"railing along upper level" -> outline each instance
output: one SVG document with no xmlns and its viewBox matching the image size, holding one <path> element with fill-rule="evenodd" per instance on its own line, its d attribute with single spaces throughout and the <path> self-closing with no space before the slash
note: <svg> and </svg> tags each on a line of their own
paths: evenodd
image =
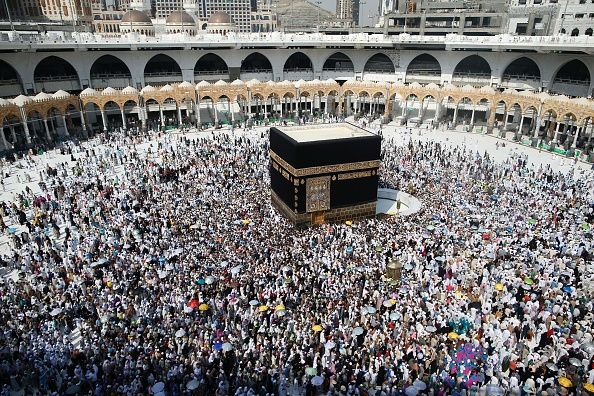
<svg viewBox="0 0 594 396">
<path fill-rule="evenodd" d="M 565 35 L 549 36 L 519 36 L 507 34 L 491 36 L 469 36 L 454 34 L 439 36 L 411 35 L 406 33 L 396 35 L 359 33 L 346 35 L 334 35 L 319 33 L 285 33 L 281 32 L 263 33 L 231 33 L 224 35 L 204 33 L 193 36 L 185 34 L 164 34 L 151 37 L 133 33 L 115 37 L 89 33 L 52 32 L 31 34 L 26 32 L 0 32 L 0 47 L 9 47 L 29 47 L 78 46 L 89 47 L 107 45 L 138 47 L 149 45 L 160 46 L 179 46 L 190 47 L 200 45 L 213 45 L 237 48 L 243 46 L 265 46 L 286 47 L 304 45 L 324 46 L 329 45 L 351 45 L 397 47 L 409 45 L 429 45 L 442 44 L 446 49 L 462 47 L 467 48 L 501 48 L 512 49 L 535 48 L 568 51 L 594 52 L 594 36 L 569 36 Z"/>
</svg>

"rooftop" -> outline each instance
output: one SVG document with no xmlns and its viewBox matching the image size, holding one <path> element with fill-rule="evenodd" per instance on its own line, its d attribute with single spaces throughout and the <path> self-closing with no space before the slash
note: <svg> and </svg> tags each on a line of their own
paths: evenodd
<svg viewBox="0 0 594 396">
<path fill-rule="evenodd" d="M 325 124 L 298 126 L 280 128 L 279 130 L 299 143 L 332 140 L 350 138 L 358 138 L 371 136 L 375 136 L 375 135 L 363 129 L 347 123 L 338 123 L 334 124 Z"/>
</svg>

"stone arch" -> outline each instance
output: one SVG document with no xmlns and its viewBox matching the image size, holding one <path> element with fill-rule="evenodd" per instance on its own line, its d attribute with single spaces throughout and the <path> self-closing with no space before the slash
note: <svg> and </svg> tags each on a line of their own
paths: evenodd
<svg viewBox="0 0 594 396">
<path fill-rule="evenodd" d="M 322 70 L 326 71 L 354 72 L 354 65 L 350 57 L 341 52 L 335 52 L 328 57 L 324 62 Z"/>
<path fill-rule="evenodd" d="M 407 67 L 405 78 L 407 82 L 425 82 L 425 78 L 440 78 L 442 70 L 439 61 L 434 56 L 424 53 L 417 56 L 411 61 Z"/>
<path fill-rule="evenodd" d="M 489 63 L 482 56 L 476 55 L 470 55 L 461 60 L 456 66 L 453 73 L 452 78 L 454 82 L 484 81 L 491 78 L 492 69 Z"/>
<path fill-rule="evenodd" d="M 302 52 L 294 52 L 285 62 L 283 68 L 283 72 L 295 72 L 300 71 L 313 72 L 313 64 L 311 60 L 307 55 Z"/>
<path fill-rule="evenodd" d="M 587 30 L 586 28 L 585 35 L 589 36 L 593 36 L 594 30 L 592 28 L 588 28 Z"/>
<path fill-rule="evenodd" d="M 393 74 L 395 73 L 395 69 L 393 61 L 386 55 L 382 53 L 376 53 L 369 58 L 366 62 L 363 71 L 369 73 L 388 73 Z"/>
<path fill-rule="evenodd" d="M 224 75 L 228 78 L 229 69 L 227 64 L 219 55 L 212 53 L 207 53 L 199 58 L 194 67 L 194 76 L 213 75 L 218 75 L 216 76 Z"/>
<path fill-rule="evenodd" d="M 502 76 L 502 80 L 518 79 L 523 80 L 529 79 L 530 80 L 536 80 L 540 81 L 541 77 L 541 72 L 539 67 L 535 61 L 527 57 L 519 57 L 514 60 L 507 65 L 503 72 Z"/>
<path fill-rule="evenodd" d="M 556 72 L 554 78 L 554 82 L 556 82 L 563 79 L 581 81 L 585 84 L 589 85 L 591 78 L 590 73 L 587 66 L 581 60 L 577 59 L 572 60 L 567 62 L 560 67 Z"/>
<path fill-rule="evenodd" d="M 579 30 L 578 28 L 574 28 L 571 32 L 570 36 L 579 36 Z"/>
<path fill-rule="evenodd" d="M 269 59 L 264 55 L 259 52 L 253 52 L 243 59 L 241 63 L 240 69 L 240 73 L 269 73 L 273 71 L 272 65 Z"/>
<path fill-rule="evenodd" d="M 2 96 L 8 95 L 12 95 L 16 96 L 21 93 L 23 93 L 22 86 L 22 79 L 20 75 L 16 69 L 10 64 L 4 60 L 0 59 L 0 85 L 3 91 Z M 18 85 L 18 90 L 15 90 L 15 92 L 5 92 L 7 85 Z"/>
<path fill-rule="evenodd" d="M 117 88 L 122 88 L 131 85 L 132 78 L 130 70 L 126 63 L 119 58 L 111 54 L 107 54 L 96 59 L 93 63 L 90 69 L 91 86 L 95 88 L 105 88 L 109 86 Z"/>
<path fill-rule="evenodd" d="M 68 88 L 64 90 L 80 90 L 79 76 L 76 70 L 69 62 L 58 56 L 51 55 L 41 60 L 36 66 L 34 72 L 34 81 L 37 86 L 37 90 L 40 91 L 46 89 L 46 85 L 48 85 L 47 90 L 51 92 L 57 91 L 51 83 L 58 84 L 61 82 L 67 82 L 71 85 L 67 87 L 62 86 L 62 89 Z"/>
<path fill-rule="evenodd" d="M 144 77 L 147 84 L 153 83 L 157 84 L 162 83 L 169 83 L 181 81 L 182 77 L 181 69 L 178 63 L 170 56 L 163 54 L 157 54 L 150 59 L 146 64 L 144 68 Z"/>
<path fill-rule="evenodd" d="M 588 96 L 589 87 L 591 83 L 591 74 L 587 65 L 582 61 L 578 59 L 573 59 L 561 65 L 554 74 L 552 81 L 551 89 L 553 92 L 565 94 L 571 96 Z"/>
</svg>

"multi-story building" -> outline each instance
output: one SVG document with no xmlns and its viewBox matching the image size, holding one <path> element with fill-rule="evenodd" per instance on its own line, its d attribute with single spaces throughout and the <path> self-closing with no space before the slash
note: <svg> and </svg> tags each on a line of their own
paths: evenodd
<svg viewBox="0 0 594 396">
<path fill-rule="evenodd" d="M 235 0 L 231 1 L 227 0 L 203 0 L 203 9 L 201 19 L 207 20 L 212 15 L 218 12 L 222 12 L 231 16 L 236 25 L 239 32 L 251 32 L 251 0 Z"/>
<path fill-rule="evenodd" d="M 156 19 L 163 19 L 168 17 L 172 13 L 181 9 L 183 5 L 183 0 L 156 0 L 155 5 L 155 15 Z"/>
<path fill-rule="evenodd" d="M 5 19 L 11 18 L 13 20 L 32 20 L 39 19 L 43 16 L 39 0 L 7 0 L 0 2 L 0 18 Z"/>
<path fill-rule="evenodd" d="M 566 34 L 571 36 L 588 35 L 593 35 L 594 23 L 594 6 L 591 0 L 511 0 L 509 10 L 508 32 L 520 35 L 543 35 Z"/>
<path fill-rule="evenodd" d="M 51 21 L 75 22 L 81 25 L 89 24 L 92 20 L 92 9 L 91 0 L 50 0 L 48 1 L 40 2 L 42 15 Z"/>
<path fill-rule="evenodd" d="M 276 13 L 269 9 L 259 9 L 252 12 L 251 15 L 251 32 L 257 33 L 264 32 L 272 32 L 278 30 L 278 19 Z"/>
<path fill-rule="evenodd" d="M 359 16 L 360 4 L 359 0 L 336 0 L 336 14 L 337 18 L 344 20 L 352 21 L 355 25 L 359 25 Z"/>
<path fill-rule="evenodd" d="M 446 2 L 442 0 L 385 0 L 380 3 L 380 10 L 385 13 L 380 17 L 380 22 L 386 31 L 393 34 L 406 32 L 410 34 L 429 35 L 442 35 L 453 33 L 468 35 L 494 35 L 502 33 L 506 28 L 507 5 L 506 0 L 459 0 Z"/>
<path fill-rule="evenodd" d="M 511 0 L 508 15 L 508 32 L 514 34 L 531 36 L 536 35 L 540 36 L 553 34 L 555 26 L 559 13 L 559 4 L 556 2 L 551 2 L 540 0 Z"/>
<path fill-rule="evenodd" d="M 594 21 L 594 5 L 591 0 L 559 0 L 559 16 L 556 21 L 555 27 L 553 33 L 564 33 L 573 36 L 586 35 L 591 36 L 593 35 Z M 549 3 L 554 1 L 548 0 Z"/>
<path fill-rule="evenodd" d="M 284 31 L 294 31 L 309 32 L 320 29 L 325 26 L 341 26 L 345 25 L 345 21 L 340 19 L 333 13 L 324 9 L 318 5 L 319 1 L 315 3 L 305 0 L 272 0 L 272 4 L 276 11 L 281 26 Z"/>
</svg>

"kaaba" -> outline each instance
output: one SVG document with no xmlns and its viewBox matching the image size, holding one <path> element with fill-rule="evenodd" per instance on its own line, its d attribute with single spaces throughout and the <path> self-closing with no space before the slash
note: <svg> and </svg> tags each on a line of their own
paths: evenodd
<svg viewBox="0 0 594 396">
<path fill-rule="evenodd" d="M 381 137 L 350 124 L 344 123 L 337 123 L 277 128 L 273 126 L 270 130 L 270 159 L 271 199 L 273 205 L 296 225 L 305 225 L 356 219 L 375 216 L 376 210 L 381 147 Z"/>
</svg>

